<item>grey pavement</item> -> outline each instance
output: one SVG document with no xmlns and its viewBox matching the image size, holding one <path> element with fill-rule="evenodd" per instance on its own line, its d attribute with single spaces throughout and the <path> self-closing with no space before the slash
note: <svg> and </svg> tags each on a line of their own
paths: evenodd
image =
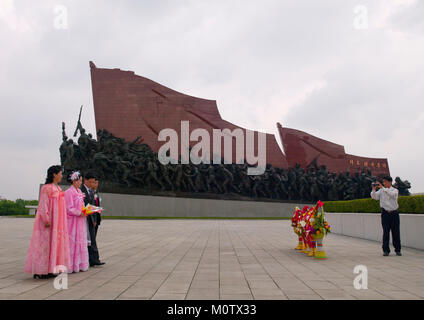
<svg viewBox="0 0 424 320">
<path fill-rule="evenodd" d="M 33 225 L 33 219 L 5 217 L 0 217 L 0 299 L 222 299 L 371 299 L 424 299 L 424 251 L 403 248 L 403 257 L 394 256 L 382 257 L 380 242 L 371 241 L 331 234 L 323 241 L 328 260 L 317 260 L 294 250 L 297 240 L 288 220 L 110 220 L 103 220 L 99 230 L 98 242 L 101 259 L 107 263 L 103 266 L 91 268 L 87 271 L 68 275 L 68 290 L 55 290 L 52 280 L 35 280 L 23 271 L 29 241 Z M 365 265 L 368 270 L 368 289 L 356 290 L 352 284 L 356 275 L 353 270 L 356 265 Z"/>
</svg>

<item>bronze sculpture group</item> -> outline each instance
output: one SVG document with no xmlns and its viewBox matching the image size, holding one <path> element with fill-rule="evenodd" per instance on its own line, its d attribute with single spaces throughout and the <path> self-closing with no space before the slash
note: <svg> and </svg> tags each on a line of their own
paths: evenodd
<svg viewBox="0 0 424 320">
<path fill-rule="evenodd" d="M 340 173 L 333 173 L 328 171 L 325 166 L 318 166 L 316 161 L 306 168 L 297 167 L 285 169 L 273 167 L 268 164 L 263 175 L 247 175 L 247 164 L 184 164 L 180 161 L 176 164 L 163 165 L 159 162 L 157 154 L 146 144 L 140 142 L 141 136 L 130 142 L 114 136 L 106 130 L 98 130 L 97 135 L 97 140 L 83 128 L 79 119 L 74 136 L 80 133 L 77 143 L 67 137 L 64 122 L 62 126 L 62 143 L 60 147 L 61 162 L 66 175 L 74 170 L 79 170 L 83 173 L 90 171 L 95 171 L 102 183 L 110 189 L 144 189 L 147 193 L 156 191 L 188 195 L 212 195 L 216 198 L 225 198 L 225 194 L 235 197 L 257 199 L 273 199 L 279 201 L 300 201 L 311 202 L 331 200 L 349 200 L 370 197 L 371 183 L 378 179 L 370 171 L 364 168 L 359 172 L 352 174 L 348 172 Z M 403 181 L 397 176 L 395 186 L 399 189 L 399 195 L 409 195 L 410 184 L 407 180 Z"/>
</svg>

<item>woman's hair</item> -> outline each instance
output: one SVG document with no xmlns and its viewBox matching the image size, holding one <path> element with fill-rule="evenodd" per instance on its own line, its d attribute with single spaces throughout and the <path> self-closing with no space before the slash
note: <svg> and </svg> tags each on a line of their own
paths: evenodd
<svg viewBox="0 0 424 320">
<path fill-rule="evenodd" d="M 80 172 L 79 171 L 75 171 L 73 172 L 67 177 L 67 181 L 71 184 L 75 181 L 79 180 L 82 176 Z"/>
<path fill-rule="evenodd" d="M 54 175 L 54 174 L 58 174 L 59 172 L 63 171 L 63 168 L 59 165 L 54 165 L 50 167 L 49 167 L 47 171 L 47 176 L 45 184 L 53 183 Z"/>
</svg>

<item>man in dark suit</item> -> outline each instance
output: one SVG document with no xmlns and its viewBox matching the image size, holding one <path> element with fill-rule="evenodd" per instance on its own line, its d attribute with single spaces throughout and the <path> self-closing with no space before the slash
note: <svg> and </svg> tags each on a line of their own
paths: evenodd
<svg viewBox="0 0 424 320">
<path fill-rule="evenodd" d="M 94 205 L 98 207 L 101 207 L 101 200 L 98 191 L 98 187 L 99 183 L 98 179 L 95 179 L 92 188 L 94 192 Z M 97 237 L 97 232 L 101 222 L 101 214 L 97 212 L 95 214 L 94 212 L 96 222 L 95 223 L 95 233 Z"/>
<path fill-rule="evenodd" d="M 96 266 L 106 264 L 100 261 L 99 256 L 96 240 L 96 236 L 97 232 L 96 227 L 98 227 L 97 214 L 87 215 L 87 222 L 89 237 L 92 243 L 88 247 L 89 258 L 89 262 L 90 266 Z M 84 183 L 81 187 L 81 191 L 85 194 L 84 203 L 86 207 L 89 204 L 96 205 L 95 194 L 93 187 L 97 178 L 93 173 L 87 173 L 84 178 Z"/>
</svg>

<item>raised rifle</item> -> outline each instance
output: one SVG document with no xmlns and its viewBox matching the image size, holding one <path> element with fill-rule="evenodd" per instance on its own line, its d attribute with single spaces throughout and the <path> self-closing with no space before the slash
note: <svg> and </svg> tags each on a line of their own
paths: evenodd
<svg viewBox="0 0 424 320">
<path fill-rule="evenodd" d="M 80 129 L 81 124 L 80 119 L 81 121 L 81 117 L 83 106 L 84 105 L 81 105 L 78 119 L 77 126 L 74 133 L 73 137 L 76 137 L 79 127 Z"/>
</svg>

